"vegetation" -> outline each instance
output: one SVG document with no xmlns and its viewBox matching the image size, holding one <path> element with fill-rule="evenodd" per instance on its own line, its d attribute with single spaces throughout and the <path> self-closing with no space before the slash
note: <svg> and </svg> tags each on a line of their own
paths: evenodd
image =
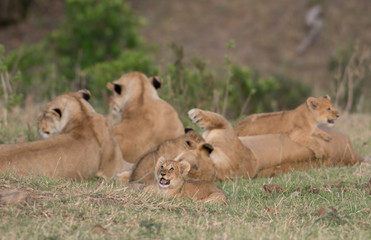
<svg viewBox="0 0 371 240">
<path fill-rule="evenodd" d="M 7 239 L 160 239 L 270 239 L 278 238 L 299 239 L 371 239 L 370 223 L 371 184 L 368 172 L 370 168 L 362 168 L 357 166 L 351 168 L 345 167 L 299 172 L 278 176 L 273 179 L 235 180 L 216 184 L 226 192 L 229 198 L 229 204 L 220 206 L 193 202 L 186 200 L 168 199 L 150 195 L 139 190 L 129 188 L 112 181 L 97 180 L 78 182 L 40 178 L 21 178 L 10 175 L 1 175 L 0 180 L 0 194 L 7 194 L 8 198 L 0 198 L 1 236 Z"/>
<path fill-rule="evenodd" d="M 320 169 L 314 169 L 304 172 L 295 172 L 269 179 L 238 179 L 216 184 L 228 194 L 230 204 L 219 206 L 196 203 L 186 200 L 167 199 L 149 195 L 122 185 L 113 180 L 107 181 L 99 179 L 77 182 L 36 177 L 17 177 L 10 174 L 0 175 L 0 239 L 217 239 L 272 239 L 276 238 L 299 239 L 371 239 L 371 199 L 370 164 L 351 167 Z M 192 126 L 185 114 L 189 109 L 197 107 L 221 113 L 233 121 L 250 113 L 294 108 L 303 102 L 311 93 L 311 87 L 282 75 L 264 78 L 251 68 L 235 64 L 229 50 L 234 47 L 233 41 L 227 44 L 224 68 L 220 71 L 213 69 L 203 58 L 186 58 L 182 47 L 175 43 L 170 44 L 172 55 L 162 67 L 154 57 L 155 49 L 141 39 L 137 32 L 142 22 L 124 1 L 66 0 L 66 18 L 63 24 L 42 41 L 34 45 L 22 46 L 15 51 L 7 52 L 0 46 L 0 144 L 35 140 L 37 136 L 37 117 L 43 102 L 64 91 L 88 88 L 93 94 L 92 104 L 100 111 L 106 112 L 108 108 L 104 101 L 108 94 L 106 82 L 114 80 L 129 71 L 141 71 L 149 76 L 160 75 L 164 81 L 164 86 L 158 93 L 175 107 L 186 125 Z M 368 55 L 358 47 L 353 47 L 348 50 L 339 50 L 339 54 L 328 66 L 335 74 L 333 95 L 339 106 L 349 106 L 349 112 L 370 109 L 367 92 L 369 72 Z M 349 134 L 357 152 L 364 156 L 371 156 L 370 115 L 352 115 L 338 123 L 336 127 Z"/>
<path fill-rule="evenodd" d="M 154 50 L 149 44 L 144 42 L 137 33 L 142 21 L 130 8 L 125 2 L 120 0 L 106 1 L 82 0 L 66 0 L 66 18 L 63 24 L 40 43 L 30 46 L 24 46 L 7 54 L 4 61 L 8 69 L 21 72 L 21 83 L 15 90 L 19 93 L 25 95 L 35 94 L 37 101 L 48 99 L 64 91 L 88 88 L 93 94 L 95 100 L 92 102 L 100 107 L 108 92 L 105 87 L 107 82 L 117 79 L 124 73 L 131 71 L 141 71 L 149 76 L 159 74 L 164 80 L 164 89 L 161 93 L 162 97 L 172 103 L 183 117 L 189 108 L 200 107 L 222 113 L 230 118 L 236 118 L 251 113 L 283 109 L 298 105 L 310 94 L 310 88 L 301 84 L 297 84 L 282 76 L 278 77 L 264 78 L 249 68 L 234 64 L 228 51 L 234 47 L 233 41 L 227 44 L 225 70 L 220 72 L 210 70 L 205 61 L 200 58 L 194 58 L 187 62 L 182 47 L 173 42 L 170 47 L 173 53 L 173 60 L 169 60 L 160 73 L 160 65 L 154 59 Z M 286 90 L 295 88 L 304 90 L 296 91 Z"/>
</svg>

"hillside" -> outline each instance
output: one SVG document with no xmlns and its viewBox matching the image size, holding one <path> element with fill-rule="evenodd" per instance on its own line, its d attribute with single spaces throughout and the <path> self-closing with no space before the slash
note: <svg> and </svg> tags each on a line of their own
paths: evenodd
<svg viewBox="0 0 371 240">
<path fill-rule="evenodd" d="M 183 46 L 187 57 L 203 57 L 213 66 L 221 66 L 224 62 L 224 56 L 227 52 L 226 45 L 230 40 L 235 40 L 235 47 L 232 51 L 232 58 L 238 63 L 246 65 L 258 70 L 260 74 L 265 75 L 281 74 L 310 83 L 318 91 L 321 87 L 324 91 L 329 92 L 329 80 L 332 76 L 328 69 L 329 60 L 336 56 L 337 50 L 341 48 L 348 48 L 351 44 L 358 43 L 366 45 L 371 45 L 371 14 L 371 5 L 368 0 L 334 0 L 330 1 L 322 0 L 283 0 L 279 1 L 271 0 L 260 1 L 248 0 L 225 1 L 219 0 L 206 0 L 202 1 L 192 0 L 185 1 L 179 0 L 128 0 L 136 12 L 145 19 L 146 25 L 142 28 L 141 33 L 149 43 L 153 43 L 159 46 L 158 62 L 163 62 L 171 53 L 168 46 L 171 41 Z M 50 4 L 44 1 L 39 1 L 33 6 L 27 19 L 19 24 L 0 28 L 0 43 L 4 44 L 8 49 L 13 49 L 23 43 L 30 43 L 38 41 L 49 32 L 63 19 L 64 7 L 64 1 L 58 0 Z M 315 40 L 303 54 L 298 54 L 296 50 L 301 41 L 306 37 L 310 30 L 305 23 L 305 16 L 307 12 L 313 5 L 319 3 L 323 8 L 323 27 Z"/>
</svg>

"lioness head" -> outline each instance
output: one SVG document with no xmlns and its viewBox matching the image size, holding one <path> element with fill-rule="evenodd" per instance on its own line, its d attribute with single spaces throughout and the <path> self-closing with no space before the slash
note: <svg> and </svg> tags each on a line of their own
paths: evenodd
<svg viewBox="0 0 371 240">
<path fill-rule="evenodd" d="M 337 110 L 334 106 L 329 96 L 327 95 L 326 95 L 323 97 L 316 98 L 312 97 L 308 98 L 306 102 L 308 107 L 313 114 L 313 115 L 315 119 L 318 123 L 323 123 L 332 126 L 334 125 L 335 121 L 339 116 L 339 114 Z"/>
<path fill-rule="evenodd" d="M 176 188 L 181 186 L 184 182 L 184 178 L 188 173 L 191 167 L 189 163 L 185 161 L 181 161 L 179 162 L 171 160 L 165 160 L 165 158 L 164 157 L 160 157 L 157 162 L 155 169 L 155 173 L 156 179 L 158 183 L 161 188 Z"/>
<path fill-rule="evenodd" d="M 188 173 L 187 177 L 194 179 L 204 180 L 211 181 L 215 180 L 216 175 L 215 168 L 214 164 L 210 157 L 210 155 L 214 149 L 212 145 L 208 143 L 200 142 L 196 147 L 185 152 L 176 157 L 175 161 L 181 161 L 179 162 L 185 161 L 189 163 L 191 167 Z"/>
<path fill-rule="evenodd" d="M 106 87 L 114 93 L 110 100 L 110 107 L 112 108 L 112 112 L 116 115 L 121 115 L 129 104 L 127 102 L 134 101 L 140 103 L 144 101 L 144 97 L 159 98 L 156 89 L 160 88 L 162 84 L 162 80 L 158 76 L 147 78 L 147 76 L 142 73 L 138 72 L 130 72 L 132 73 L 125 74 L 119 79 L 113 82 L 108 82 Z"/>
<path fill-rule="evenodd" d="M 90 98 L 90 92 L 87 90 L 81 90 L 77 92 L 68 92 L 61 95 L 57 97 L 47 104 L 46 105 L 42 114 L 39 116 L 38 121 L 40 135 L 44 138 L 47 138 L 61 133 L 68 123 L 69 123 L 70 119 L 76 117 L 77 114 L 84 110 L 90 112 L 95 112 L 91 105 L 87 102 Z"/>
</svg>

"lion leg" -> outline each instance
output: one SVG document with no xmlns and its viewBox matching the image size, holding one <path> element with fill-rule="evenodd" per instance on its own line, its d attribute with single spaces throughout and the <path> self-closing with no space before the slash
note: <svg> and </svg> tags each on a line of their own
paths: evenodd
<svg viewBox="0 0 371 240">
<path fill-rule="evenodd" d="M 330 141 L 331 139 L 331 138 L 327 133 L 322 130 L 318 128 L 316 128 L 313 134 L 314 135 L 320 137 L 324 140 L 326 141 Z"/>
<path fill-rule="evenodd" d="M 117 174 L 116 176 L 118 180 L 122 183 L 127 183 L 129 182 L 132 171 L 124 171 L 122 172 Z"/>
<path fill-rule="evenodd" d="M 308 148 L 314 152 L 316 158 L 318 159 L 322 159 L 326 154 L 324 149 L 313 137 L 309 135 L 307 136 L 303 136 L 303 134 L 294 132 L 289 135 L 290 139 L 295 142 L 299 144 Z"/>
<path fill-rule="evenodd" d="M 211 194 L 206 198 L 202 200 L 205 202 L 208 203 L 220 203 L 227 204 L 227 199 L 224 193 L 220 192 L 215 192 Z"/>
<path fill-rule="evenodd" d="M 229 122 L 222 116 L 216 113 L 211 112 L 202 110 L 200 109 L 194 108 L 189 111 L 188 114 L 189 117 L 192 121 L 194 123 L 200 127 L 207 130 L 218 129 L 224 129 L 230 126 Z"/>
</svg>

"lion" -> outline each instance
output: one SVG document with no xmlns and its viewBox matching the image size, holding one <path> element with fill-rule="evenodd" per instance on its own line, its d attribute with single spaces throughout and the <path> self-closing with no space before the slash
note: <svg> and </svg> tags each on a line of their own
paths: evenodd
<svg viewBox="0 0 371 240">
<path fill-rule="evenodd" d="M 145 190 L 151 192 L 169 197 L 182 198 L 186 198 L 191 199 L 195 201 L 202 201 L 208 203 L 227 203 L 227 198 L 221 189 L 216 186 L 211 182 L 200 180 L 186 180 L 183 178 L 187 175 L 191 168 L 191 165 L 186 161 L 181 161 L 167 160 L 163 157 L 160 157 L 157 162 L 155 169 L 156 183 L 153 184 L 146 187 Z"/>
<path fill-rule="evenodd" d="M 212 163 L 209 157 L 210 153 L 214 150 L 210 144 L 206 143 L 202 137 L 192 129 L 186 129 L 186 133 L 183 135 L 175 139 L 163 142 L 156 150 L 148 152 L 138 159 L 134 166 L 130 178 L 130 182 L 136 182 L 148 184 L 152 184 L 155 179 L 154 171 L 157 160 L 162 156 L 168 159 L 173 159 L 178 161 L 182 161 L 184 160 L 190 163 L 191 167 L 188 176 L 195 179 L 213 180 L 215 176 L 214 168 L 212 167 Z"/>
<path fill-rule="evenodd" d="M 277 134 L 284 133 L 288 135 L 291 140 L 312 150 L 317 158 L 322 158 L 325 153 L 324 148 L 318 143 L 318 138 L 321 138 L 326 141 L 330 141 L 331 137 L 324 131 L 317 127 L 320 124 L 326 124 L 332 127 L 339 116 L 337 109 L 333 105 L 329 96 L 325 95 L 324 97 L 314 98 L 315 97 L 310 97 L 300 106 L 293 110 L 269 113 L 254 114 L 247 117 L 238 123 L 235 127 L 236 134 L 239 136 L 250 136 L 266 134 Z"/>
<path fill-rule="evenodd" d="M 0 172 L 4 173 L 9 171 L 19 175 L 41 175 L 56 178 L 67 178 L 77 180 L 89 179 L 96 176 L 100 177 L 109 178 L 115 177 L 119 173 L 131 170 L 132 164 L 125 162 L 122 157 L 116 138 L 114 136 L 112 127 L 102 115 L 96 113 L 92 107 L 87 101 L 90 97 L 90 92 L 86 90 L 81 90 L 77 92 L 69 92 L 59 95 L 45 106 L 43 113 L 39 118 L 40 132 L 49 138 L 32 142 L 17 144 L 0 145 Z M 55 136 L 50 136 L 56 133 L 60 134 Z"/>
<path fill-rule="evenodd" d="M 114 114 L 121 116 L 121 122 L 113 127 L 115 135 L 119 143 L 121 151 L 125 160 L 131 163 L 135 163 L 141 155 L 149 151 L 157 148 L 164 141 L 177 138 L 183 134 L 184 130 L 182 123 L 179 118 L 177 113 L 173 107 L 158 96 L 156 89 L 161 87 L 161 80 L 158 76 L 149 78 L 141 72 L 131 72 L 124 75 L 116 81 L 107 83 L 107 87 L 114 93 L 111 98 L 110 105 Z"/>
<path fill-rule="evenodd" d="M 210 155 L 216 174 L 216 180 L 222 180 L 237 177 L 251 178 L 272 176 L 294 170 L 303 170 L 311 167 L 353 165 L 363 161 L 363 158 L 358 155 L 354 150 L 349 140 L 344 134 L 325 126 L 320 126 L 321 130 L 330 136 L 332 140 L 329 141 L 319 138 L 319 144 L 324 147 L 328 157 L 324 157 L 321 161 L 317 161 L 311 150 L 293 141 L 285 134 L 270 134 L 254 136 L 238 137 L 232 126 L 224 117 L 219 114 L 199 109 L 191 109 L 188 113 L 190 119 L 197 125 L 205 130 L 203 136 L 206 142 L 211 144 L 214 149 Z"/>
</svg>

